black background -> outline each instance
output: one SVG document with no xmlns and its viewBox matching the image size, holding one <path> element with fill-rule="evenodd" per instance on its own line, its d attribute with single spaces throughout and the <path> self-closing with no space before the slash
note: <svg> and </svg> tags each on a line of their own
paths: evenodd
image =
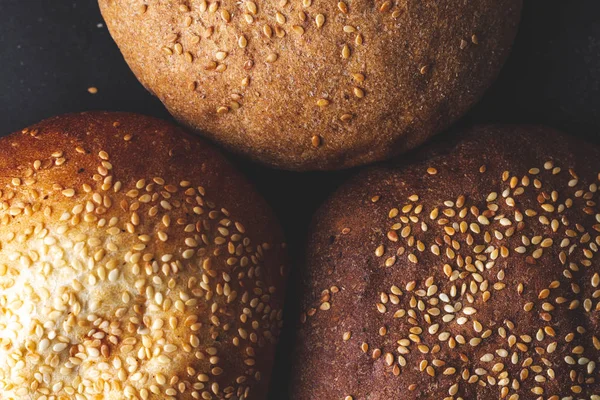
<svg viewBox="0 0 600 400">
<path fill-rule="evenodd" d="M 91 110 L 132 111 L 170 119 L 162 105 L 142 88 L 126 65 L 106 29 L 94 0 L 0 0 L 0 135 L 16 131 L 50 116 L 64 113 Z M 545 124 L 600 143 L 600 2 L 596 0 L 526 0 L 520 30 L 512 54 L 499 78 L 480 103 L 457 124 L 490 123 L 514 123 Z M 345 179 L 356 171 L 303 174 L 272 170 L 234 157 L 230 157 L 250 179 L 254 181 L 275 210 L 285 228 L 293 259 L 293 270 L 288 298 L 288 328 L 295 319 L 295 284 L 301 264 L 303 244 L 308 223 L 316 207 Z M 273 382 L 272 399 L 284 399 L 289 363 L 289 351 L 292 332 L 287 329 L 280 346 Z M 87 88 L 94 86 L 100 91 L 94 95 L 88 93 Z"/>
</svg>

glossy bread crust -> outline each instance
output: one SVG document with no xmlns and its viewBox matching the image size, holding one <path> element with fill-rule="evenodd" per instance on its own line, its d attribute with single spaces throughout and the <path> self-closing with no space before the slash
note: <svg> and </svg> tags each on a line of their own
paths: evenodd
<svg viewBox="0 0 600 400">
<path fill-rule="evenodd" d="M 496 76 L 506 57 L 516 32 L 522 0 L 432 1 L 409 0 L 372 2 L 366 0 L 321 2 L 313 0 L 263 2 L 259 1 L 99 0 L 100 8 L 112 35 L 133 71 L 144 86 L 158 97 L 178 120 L 231 150 L 270 165 L 291 170 L 339 169 L 377 161 L 411 150 L 458 119 L 477 101 Z"/>
<path fill-rule="evenodd" d="M 281 231 L 268 207 L 251 185 L 210 145 L 161 120 L 133 114 L 96 112 L 55 117 L 0 139 L 0 323 L 0 395 L 1 399 L 56 398 L 149 399 L 266 399 L 276 340 L 281 327 L 285 251 Z"/>
<path fill-rule="evenodd" d="M 600 149 L 543 127 L 484 126 L 440 141 L 415 155 L 409 163 L 397 162 L 362 172 L 334 194 L 315 216 L 307 256 L 307 269 L 303 287 L 303 309 L 295 352 L 291 399 L 296 400 L 333 399 L 359 400 L 410 399 L 599 399 L 600 379 L 597 364 L 600 354 L 600 210 L 598 203 L 600 180 Z"/>
</svg>

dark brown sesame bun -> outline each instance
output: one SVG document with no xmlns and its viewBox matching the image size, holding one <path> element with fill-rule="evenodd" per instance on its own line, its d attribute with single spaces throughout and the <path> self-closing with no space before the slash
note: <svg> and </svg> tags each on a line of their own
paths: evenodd
<svg viewBox="0 0 600 400">
<path fill-rule="evenodd" d="M 302 313 L 296 351 L 292 400 L 319 399 L 373 400 L 394 399 L 600 399 L 600 292 L 600 206 L 600 149 L 543 127 L 479 127 L 418 153 L 410 164 L 395 163 L 365 171 L 342 187 L 316 214 L 309 245 Z"/>
<path fill-rule="evenodd" d="M 100 8 L 113 37 L 131 68 L 143 85 L 158 97 L 178 120 L 232 150 L 273 166 L 296 170 L 335 169 L 364 164 L 408 151 L 451 124 L 475 103 L 497 74 L 506 57 L 516 32 L 522 0 L 449 1 L 392 0 L 346 0 L 323 2 L 315 0 L 237 1 L 174 1 L 99 0 Z"/>
<path fill-rule="evenodd" d="M 280 231 L 264 201 L 218 152 L 202 141 L 165 122 L 144 116 L 118 113 L 89 113 L 52 118 L 0 140 L 0 344 L 0 398 L 7 399 L 265 399 L 276 341 L 281 325 L 284 250 Z"/>
</svg>

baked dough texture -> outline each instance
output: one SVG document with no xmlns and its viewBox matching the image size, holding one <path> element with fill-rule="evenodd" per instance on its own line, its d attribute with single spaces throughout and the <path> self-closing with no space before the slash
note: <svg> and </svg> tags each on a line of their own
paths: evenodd
<svg viewBox="0 0 600 400">
<path fill-rule="evenodd" d="M 213 147 L 167 123 L 153 118 L 121 113 L 86 113 L 53 118 L 0 139 L 0 393 L 2 400 L 241 399 L 265 399 L 273 358 L 274 344 L 281 329 L 285 251 L 280 231 L 267 206 L 254 190 Z"/>
<path fill-rule="evenodd" d="M 509 126 L 477 127 L 439 142 L 415 155 L 408 163 L 398 161 L 362 172 L 334 194 L 315 216 L 307 256 L 307 269 L 303 286 L 303 308 L 295 351 L 292 400 L 337 399 L 353 400 L 500 399 L 600 400 L 600 226 L 600 148 L 545 128 Z"/>
<path fill-rule="evenodd" d="M 377 161 L 411 150 L 458 119 L 477 101 L 495 78 L 505 60 L 517 30 L 522 0 L 449 1 L 445 0 L 340 0 L 332 1 L 310 0 L 98 0 L 108 28 L 130 67 L 144 86 L 159 98 L 179 121 L 233 151 L 270 165 L 291 170 L 325 170 L 345 168 Z"/>
</svg>

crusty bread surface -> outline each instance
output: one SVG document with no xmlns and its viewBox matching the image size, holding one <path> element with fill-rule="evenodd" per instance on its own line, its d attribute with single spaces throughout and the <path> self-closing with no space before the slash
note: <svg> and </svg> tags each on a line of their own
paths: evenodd
<svg viewBox="0 0 600 400">
<path fill-rule="evenodd" d="M 281 329 L 285 251 L 281 233 L 268 207 L 247 181 L 211 146 L 164 121 L 132 114 L 95 112 L 55 117 L 0 139 L 0 395 L 5 400 L 128 399 L 265 399 L 272 364 L 275 342 Z"/>
<path fill-rule="evenodd" d="M 143 0 L 98 0 L 108 28 L 132 70 L 144 86 L 158 97 L 178 120 L 231 150 L 270 165 L 295 170 L 339 169 L 368 163 L 409 151 L 448 126 L 467 111 L 480 97 L 496 76 L 506 57 L 516 33 L 522 0 L 434 1 L 410 0 L 345 0 L 325 2 L 318 0 L 223 0 L 217 1 Z"/>
<path fill-rule="evenodd" d="M 541 127 L 483 126 L 440 141 L 415 155 L 409 162 L 394 162 L 364 171 L 344 185 L 315 215 L 307 256 L 307 269 L 303 285 L 302 312 L 295 351 L 291 399 L 296 400 L 335 399 L 355 400 L 498 399 L 600 399 L 600 377 L 597 365 L 600 355 L 600 209 L 598 205 L 600 178 L 600 151 L 598 147 Z"/>
</svg>

